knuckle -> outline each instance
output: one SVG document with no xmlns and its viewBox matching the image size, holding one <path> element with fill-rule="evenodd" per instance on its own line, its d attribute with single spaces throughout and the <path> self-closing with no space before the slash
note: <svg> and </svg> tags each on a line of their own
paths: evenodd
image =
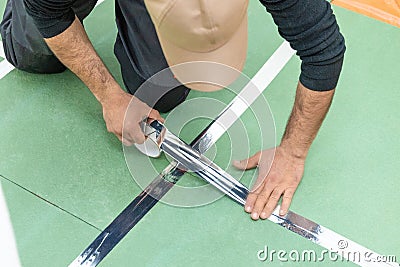
<svg viewBox="0 0 400 267">
<path fill-rule="evenodd" d="M 271 201 L 269 201 L 265 206 L 265 210 L 270 211 L 274 209 L 276 205 L 276 204 Z"/>
<path fill-rule="evenodd" d="M 253 191 L 253 192 L 250 191 L 248 195 L 247 199 L 253 199 L 257 197 L 259 195 L 257 193 Z"/>
<path fill-rule="evenodd" d="M 124 145 L 129 146 L 133 145 L 134 144 L 128 141 L 126 141 L 125 140 Z"/>
<path fill-rule="evenodd" d="M 286 189 L 285 192 L 285 193 L 289 195 L 293 195 L 295 192 L 296 188 L 294 188 L 290 187 Z"/>
<path fill-rule="evenodd" d="M 279 181 L 279 176 L 274 173 L 275 172 L 270 171 L 269 176 L 269 182 L 275 186 L 277 186 L 279 184 L 280 180 Z"/>
<path fill-rule="evenodd" d="M 265 199 L 269 197 L 269 193 L 268 195 L 266 192 L 262 192 L 258 195 L 260 198 L 264 198 Z"/>
<path fill-rule="evenodd" d="M 270 197 L 271 200 L 278 201 L 280 197 L 280 195 L 276 194 L 272 194 Z"/>
<path fill-rule="evenodd" d="M 260 210 L 265 206 L 266 202 L 265 200 L 258 199 L 255 204 L 255 209 Z"/>
</svg>

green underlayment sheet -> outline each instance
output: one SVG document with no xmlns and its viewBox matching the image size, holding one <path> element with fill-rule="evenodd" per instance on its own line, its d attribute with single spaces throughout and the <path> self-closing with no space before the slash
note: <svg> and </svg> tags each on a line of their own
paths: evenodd
<svg viewBox="0 0 400 267">
<path fill-rule="evenodd" d="M 32 195 L 4 178 L 0 178 L 8 202 L 20 256 L 23 266 L 67 266 L 100 232 L 90 225 L 104 229 L 141 190 L 134 182 L 126 166 L 120 142 L 106 131 L 99 105 L 80 81 L 69 72 L 55 75 L 34 75 L 15 70 L 0 80 L 0 174 L 80 218 L 80 220 Z M 400 72 L 400 29 L 337 7 L 335 12 L 347 43 L 347 52 L 343 72 L 331 110 L 309 154 L 303 180 L 297 191 L 292 206 L 294 211 L 327 227 L 379 253 L 400 256 L 400 230 L 399 226 L 400 202 L 399 126 Z M 160 203 L 132 230 L 104 261 L 101 266 L 278 266 L 285 264 L 277 260 L 261 262 L 257 259 L 257 252 L 266 246 L 270 249 L 287 251 L 313 249 L 319 254 L 323 249 L 290 232 L 267 221 L 253 222 L 238 205 L 225 197 L 212 204 L 197 208 L 177 208 Z M 244 72 L 252 77 L 282 42 L 270 17 L 257 1 L 251 1 L 249 13 L 249 44 L 248 59 Z M 113 74 L 121 82 L 119 67 L 112 52 L 116 32 L 113 15 L 113 1 L 107 0 L 86 20 L 86 28 L 97 50 Z M 265 93 L 275 118 L 278 139 L 282 134 L 293 102 L 300 61 L 294 57 L 272 83 Z M 224 165 L 228 164 L 229 138 L 222 138 L 217 144 L 216 164 Z M 232 97 L 222 91 L 210 94 L 192 92 L 189 98 L 203 96 L 212 97 L 227 103 Z M 252 141 L 259 142 L 257 128 L 246 113 L 244 123 Z M 204 121 L 182 131 L 183 139 L 188 140 L 197 135 Z M 315 266 L 352 266 L 351 263 L 326 262 L 306 263 Z M 185 175 L 181 182 L 186 185 L 202 184 L 190 175 Z M 153 160 L 156 168 L 163 169 L 166 160 Z M 247 184 L 255 171 L 248 171 L 243 178 Z M 240 175 L 239 171 L 228 169 L 233 176 Z M 0 7 L 4 6 L 5 0 L 0 0 Z"/>
</svg>

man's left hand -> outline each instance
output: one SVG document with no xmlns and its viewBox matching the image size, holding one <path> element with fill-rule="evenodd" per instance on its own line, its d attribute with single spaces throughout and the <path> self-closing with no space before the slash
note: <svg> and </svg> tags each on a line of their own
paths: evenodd
<svg viewBox="0 0 400 267">
<path fill-rule="evenodd" d="M 270 216 L 277 205 L 280 198 L 282 196 L 282 202 L 279 214 L 282 216 L 286 214 L 288 210 L 295 191 L 301 180 L 304 170 L 305 159 L 294 156 L 285 148 L 278 146 L 278 147 L 258 152 L 248 159 L 233 162 L 234 166 L 239 169 L 246 170 L 258 167 L 258 178 L 247 198 L 245 206 L 245 211 L 251 214 L 252 220 L 266 219 Z"/>
</svg>

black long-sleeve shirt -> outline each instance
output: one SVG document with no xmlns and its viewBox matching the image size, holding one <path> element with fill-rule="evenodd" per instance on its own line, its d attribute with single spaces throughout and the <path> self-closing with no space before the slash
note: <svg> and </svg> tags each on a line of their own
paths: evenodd
<svg viewBox="0 0 400 267">
<path fill-rule="evenodd" d="M 297 50 L 297 54 L 302 60 L 300 80 L 303 85 L 310 89 L 322 91 L 335 88 L 341 71 L 345 48 L 344 39 L 340 32 L 336 20 L 329 3 L 324 0 L 260 0 L 262 4 L 266 7 L 267 11 L 272 14 L 275 23 L 278 27 L 280 35 L 290 43 L 293 49 Z"/>
<path fill-rule="evenodd" d="M 27 12 L 34 20 L 37 27 L 44 38 L 49 38 L 57 35 L 61 33 L 71 25 L 75 18 L 75 13 L 71 7 L 78 1 L 75 0 L 24 0 L 25 7 Z"/>
<path fill-rule="evenodd" d="M 272 16 L 281 36 L 288 41 L 297 52 L 302 61 L 301 68 L 300 82 L 309 89 L 319 91 L 324 91 L 334 89 L 337 84 L 342 66 L 345 49 L 344 39 L 340 32 L 336 20 L 329 3 L 324 0 L 260 0 L 267 10 Z M 33 18 L 38 29 L 45 38 L 53 37 L 59 34 L 69 27 L 72 23 L 75 15 L 74 8 L 87 1 L 83 0 L 24 0 L 27 12 Z M 136 62 L 135 69 L 139 71 L 142 77 L 148 78 L 160 70 L 160 65 L 154 69 L 140 69 L 140 65 L 151 66 L 155 64 L 154 59 L 142 57 L 141 60 L 148 60 L 154 64 L 148 64 L 148 62 Z M 132 42 L 128 44 L 128 49 L 135 53 L 140 50 L 151 51 L 148 47 L 149 43 Z M 128 33 L 136 36 L 137 40 L 144 39 L 141 35 L 144 31 Z M 139 14 L 129 19 L 140 20 L 140 12 L 136 13 L 130 9 L 130 13 Z"/>
</svg>

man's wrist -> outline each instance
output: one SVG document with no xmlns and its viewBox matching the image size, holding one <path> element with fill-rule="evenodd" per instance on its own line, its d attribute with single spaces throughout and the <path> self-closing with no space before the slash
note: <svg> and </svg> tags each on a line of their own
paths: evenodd
<svg viewBox="0 0 400 267">
<path fill-rule="evenodd" d="M 106 87 L 108 88 L 103 88 L 103 90 L 97 90 L 97 92 L 102 92 L 95 95 L 95 96 L 102 106 L 106 106 L 111 104 L 115 102 L 115 100 L 116 100 L 122 96 L 122 95 L 127 94 L 125 91 L 123 91 L 121 87 L 116 83 L 109 86 Z"/>
<path fill-rule="evenodd" d="M 308 153 L 309 148 L 302 147 L 297 144 L 294 143 L 289 140 L 282 139 L 280 146 L 288 156 L 292 157 L 292 158 L 304 161 L 305 160 Z"/>
</svg>

